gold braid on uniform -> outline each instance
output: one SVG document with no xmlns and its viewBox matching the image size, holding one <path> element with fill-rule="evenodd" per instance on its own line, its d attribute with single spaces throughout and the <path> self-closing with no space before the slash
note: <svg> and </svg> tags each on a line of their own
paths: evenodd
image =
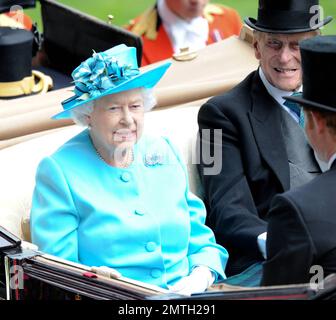
<svg viewBox="0 0 336 320">
<path fill-rule="evenodd" d="M 214 4 L 207 4 L 205 8 L 204 9 L 203 14 L 205 18 L 206 18 L 209 23 L 211 23 L 215 20 L 214 19 L 213 15 L 221 15 L 224 13 L 224 9 L 218 5 Z"/>
<path fill-rule="evenodd" d="M 134 33 L 139 36 L 144 36 L 151 40 L 155 40 L 157 37 L 157 33 L 158 27 L 160 23 L 160 18 L 158 14 L 156 5 L 146 10 L 137 22 L 131 21 L 132 26 L 130 30 Z M 205 8 L 203 13 L 208 22 L 212 23 L 214 19 L 213 15 L 221 15 L 225 12 L 223 8 L 215 4 L 207 4 Z"/>
<path fill-rule="evenodd" d="M 151 40 L 155 40 L 157 36 L 158 15 L 157 11 L 156 6 L 155 6 L 146 10 L 142 16 L 140 18 L 138 22 L 134 23 L 131 29 L 131 31 L 139 36 L 144 36 Z"/>
</svg>

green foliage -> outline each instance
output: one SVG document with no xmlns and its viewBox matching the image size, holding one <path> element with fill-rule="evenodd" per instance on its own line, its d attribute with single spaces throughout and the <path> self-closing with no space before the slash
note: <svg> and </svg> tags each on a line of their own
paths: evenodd
<svg viewBox="0 0 336 320">
<path fill-rule="evenodd" d="M 115 17 L 113 23 L 121 26 L 127 24 L 129 20 L 137 16 L 148 7 L 154 3 L 154 0 L 73 0 L 60 0 L 60 2 L 78 9 L 106 21 L 109 14 L 111 14 Z M 234 8 L 239 12 L 242 18 L 247 16 L 256 17 L 257 13 L 258 0 L 215 0 L 211 2 L 221 3 Z M 336 2 L 335 0 L 319 0 L 324 10 L 325 16 L 329 15 L 334 16 L 335 20 L 328 24 L 323 30 L 323 34 L 336 34 Z M 40 7 L 39 6 L 35 9 L 26 10 L 26 13 L 32 17 L 37 22 L 40 29 L 42 29 L 42 26 L 40 14 Z"/>
</svg>

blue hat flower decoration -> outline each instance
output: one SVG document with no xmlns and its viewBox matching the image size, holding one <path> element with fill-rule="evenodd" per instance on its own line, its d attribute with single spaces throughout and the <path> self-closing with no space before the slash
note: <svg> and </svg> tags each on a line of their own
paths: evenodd
<svg viewBox="0 0 336 320">
<path fill-rule="evenodd" d="M 74 95 L 62 102 L 63 111 L 53 116 L 52 119 L 60 119 L 69 118 L 73 109 L 84 105 L 90 101 L 98 99 L 104 96 L 142 87 L 149 88 L 154 87 L 164 74 L 172 62 L 164 63 L 150 70 L 143 72 L 140 71 L 137 64 L 136 47 L 129 47 L 124 44 L 121 44 L 103 52 L 98 53 L 94 52 L 92 56 L 82 63 L 72 72 L 72 76 L 75 86 L 74 91 Z"/>
</svg>

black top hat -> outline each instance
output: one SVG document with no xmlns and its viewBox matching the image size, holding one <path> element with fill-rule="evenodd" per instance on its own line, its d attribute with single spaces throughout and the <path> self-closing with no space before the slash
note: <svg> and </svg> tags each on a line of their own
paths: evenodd
<svg viewBox="0 0 336 320">
<path fill-rule="evenodd" d="M 2 27 L 0 30 L 0 83 L 18 81 L 32 74 L 32 50 L 33 36 L 31 32 L 26 30 L 20 29 L 15 29 L 8 27 Z"/>
<path fill-rule="evenodd" d="M 305 32 L 318 29 L 332 20 L 331 15 L 321 21 L 321 17 L 319 7 L 319 0 L 259 0 L 258 16 L 257 20 L 250 17 L 244 19 L 244 22 L 252 28 L 259 31 L 273 33 L 284 33 L 284 34 Z"/>
<path fill-rule="evenodd" d="M 30 94 L 34 85 L 34 78 L 32 75 L 32 56 L 33 34 L 29 31 L 22 29 L 16 29 L 8 27 L 0 27 L 0 97 L 15 97 L 27 94 Z"/>
<path fill-rule="evenodd" d="M 287 100 L 297 102 L 305 106 L 323 110 L 336 112 L 336 93 L 335 89 L 336 77 L 336 36 L 318 36 L 299 42 L 302 60 L 303 78 L 303 93 L 302 97 L 283 97 Z"/>
</svg>

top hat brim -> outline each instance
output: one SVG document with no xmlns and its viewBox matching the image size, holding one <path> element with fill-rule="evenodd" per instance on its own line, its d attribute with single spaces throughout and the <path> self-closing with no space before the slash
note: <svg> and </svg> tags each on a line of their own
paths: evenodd
<svg viewBox="0 0 336 320">
<path fill-rule="evenodd" d="M 282 97 L 286 100 L 287 100 L 298 103 L 303 106 L 314 108 L 326 111 L 336 112 L 336 108 L 315 102 L 298 96 L 294 97 L 288 96 L 290 97 Z"/>
<path fill-rule="evenodd" d="M 333 18 L 329 16 L 326 18 L 318 24 L 314 25 L 314 28 L 308 27 L 303 28 L 283 29 L 278 29 L 263 27 L 257 25 L 257 20 L 253 18 L 249 17 L 245 18 L 244 21 L 248 26 L 255 30 L 263 32 L 272 33 L 290 34 L 297 33 L 307 32 L 316 30 L 329 23 Z"/>
<path fill-rule="evenodd" d="M 51 117 L 53 119 L 57 120 L 62 119 L 66 119 L 71 117 L 71 111 L 75 108 L 79 107 L 91 101 L 99 99 L 105 96 L 143 87 L 148 89 L 152 88 L 156 85 L 167 70 L 171 64 L 171 62 L 166 62 L 153 69 L 143 72 L 132 78 L 124 82 L 118 86 L 106 90 L 98 96 L 88 98 L 90 99 L 83 100 L 76 96 L 71 97 L 64 102 L 69 105 L 65 110 Z"/>
</svg>

